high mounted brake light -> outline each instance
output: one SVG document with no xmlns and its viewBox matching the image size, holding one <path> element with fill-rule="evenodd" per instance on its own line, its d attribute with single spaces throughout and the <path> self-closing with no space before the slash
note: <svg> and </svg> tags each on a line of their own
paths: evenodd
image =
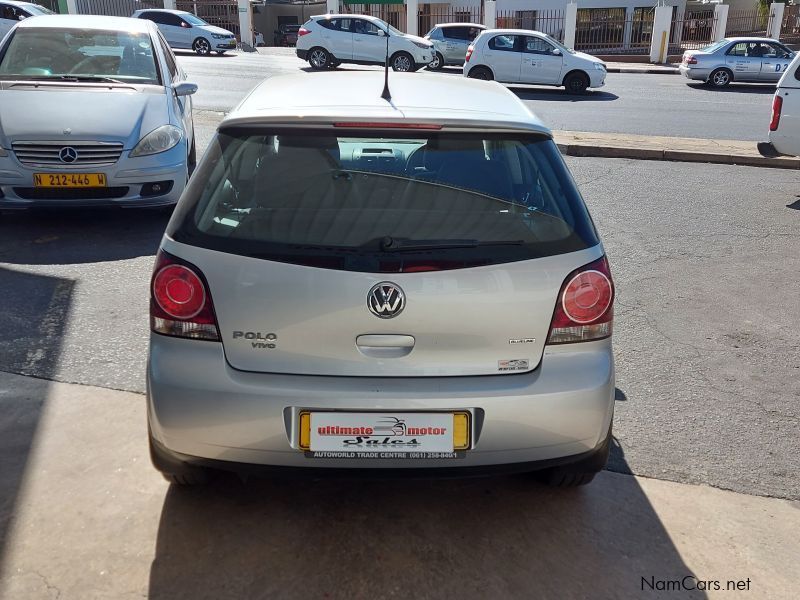
<svg viewBox="0 0 800 600">
<path fill-rule="evenodd" d="M 547 344 L 559 344 L 598 340 L 611 336 L 613 325 L 613 311 L 614 287 L 608 262 L 605 256 L 574 271 L 567 277 L 562 285 L 550 327 Z"/>
<path fill-rule="evenodd" d="M 387 129 L 403 129 L 426 130 L 441 130 L 443 126 L 435 124 L 391 122 L 336 122 L 333 127 L 342 128 L 364 128 Z"/>
<path fill-rule="evenodd" d="M 178 337 L 216 341 L 220 338 L 212 301 L 207 285 L 201 273 L 195 266 L 180 260 L 162 251 L 158 252 L 151 284 L 151 300 L 150 304 L 151 330 L 159 334 Z"/>
</svg>

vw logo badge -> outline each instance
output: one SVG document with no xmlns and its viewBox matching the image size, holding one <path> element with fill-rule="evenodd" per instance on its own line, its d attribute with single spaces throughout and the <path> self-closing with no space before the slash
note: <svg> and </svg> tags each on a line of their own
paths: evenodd
<svg viewBox="0 0 800 600">
<path fill-rule="evenodd" d="M 78 154 L 74 147 L 65 147 L 60 150 L 59 155 L 60 160 L 64 163 L 70 164 L 75 162 L 78 158 Z"/>
<path fill-rule="evenodd" d="M 376 316 L 384 319 L 393 318 L 402 312 L 405 306 L 405 295 L 401 288 L 395 284 L 390 282 L 381 282 L 372 287 L 369 292 L 367 298 L 367 304 L 370 311 Z"/>
</svg>

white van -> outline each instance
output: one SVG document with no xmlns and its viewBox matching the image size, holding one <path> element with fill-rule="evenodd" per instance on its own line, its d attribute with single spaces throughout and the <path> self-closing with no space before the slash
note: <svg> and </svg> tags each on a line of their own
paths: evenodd
<svg viewBox="0 0 800 600">
<path fill-rule="evenodd" d="M 797 54 L 780 79 L 773 99 L 771 120 L 769 126 L 769 142 L 762 142 L 758 144 L 759 151 L 763 156 L 771 157 L 783 155 L 800 156 L 800 54 Z"/>
</svg>

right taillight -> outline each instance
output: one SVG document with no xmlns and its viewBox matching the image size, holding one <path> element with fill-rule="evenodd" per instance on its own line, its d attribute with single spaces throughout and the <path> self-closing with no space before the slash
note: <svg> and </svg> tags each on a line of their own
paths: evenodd
<svg viewBox="0 0 800 600">
<path fill-rule="evenodd" d="M 151 330 L 159 334 L 178 337 L 216 341 L 220 338 L 212 301 L 207 285 L 200 271 L 193 265 L 160 251 L 157 257 L 151 283 L 151 300 L 150 304 Z"/>
<path fill-rule="evenodd" d="M 474 45 L 470 44 L 468 47 L 465 58 L 465 62 L 469 62 L 472 54 L 474 50 Z"/>
<path fill-rule="evenodd" d="M 574 271 L 567 277 L 562 285 L 550 327 L 547 344 L 557 344 L 581 342 L 602 339 L 612 335 L 614 287 L 608 262 L 605 256 Z"/>
<path fill-rule="evenodd" d="M 297 35 L 299 36 L 297 37 L 301 37 L 305 35 L 310 33 L 310 30 L 307 29 L 303 27 L 301 27 L 298 31 Z"/>
<path fill-rule="evenodd" d="M 774 95 L 772 106 L 772 112 L 770 124 L 769 129 L 771 131 L 775 131 L 778 129 L 779 125 L 782 107 L 783 98 L 779 95 L 780 91 Z"/>
</svg>

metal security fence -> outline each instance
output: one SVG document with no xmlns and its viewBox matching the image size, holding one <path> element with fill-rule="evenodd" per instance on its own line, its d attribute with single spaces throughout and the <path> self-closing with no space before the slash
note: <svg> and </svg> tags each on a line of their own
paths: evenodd
<svg viewBox="0 0 800 600">
<path fill-rule="evenodd" d="M 119 16 L 130 17 L 136 10 L 152 8 L 163 8 L 163 0 L 76 0 L 76 7 L 79 14 L 94 15 Z"/>
<path fill-rule="evenodd" d="M 780 40 L 788 44 L 796 44 L 800 43 L 800 5 L 792 5 L 790 6 L 785 6 L 784 14 L 781 26 Z"/>
<path fill-rule="evenodd" d="M 175 9 L 191 12 L 204 20 L 208 23 L 222 28 L 234 33 L 239 41 L 241 41 L 240 32 L 240 24 L 238 12 L 238 4 L 236 0 L 177 0 Z"/>
<path fill-rule="evenodd" d="M 405 4 L 352 4 L 342 3 L 340 6 L 340 12 L 346 14 L 358 14 L 371 16 L 379 18 L 383 20 L 399 30 L 405 32 L 407 31 L 407 8 Z"/>
<path fill-rule="evenodd" d="M 672 20 L 669 49 L 670 54 L 679 54 L 686 50 L 691 50 L 703 48 L 713 43 L 717 24 L 717 18 L 714 10 L 692 11 L 688 10 Z"/>
<path fill-rule="evenodd" d="M 636 8 L 628 18 L 624 9 L 618 8 L 608 9 L 579 9 L 577 13 L 575 50 L 606 54 L 647 54 L 650 49 L 654 16 L 654 8 Z"/>
<path fill-rule="evenodd" d="M 728 16 L 726 28 L 726 37 L 743 36 L 766 36 L 770 21 L 773 16 L 768 8 L 762 9 L 730 10 Z"/>
<path fill-rule="evenodd" d="M 420 35 L 424 35 L 432 29 L 436 24 L 453 23 L 472 23 L 483 24 L 483 7 L 479 5 L 472 7 L 466 7 L 436 4 L 425 4 L 419 9 L 418 18 L 418 31 Z"/>
<path fill-rule="evenodd" d="M 564 11 L 556 10 L 532 10 L 514 11 L 508 10 L 506 11 L 497 11 L 496 18 L 497 28 L 511 28 L 533 30 L 545 33 L 562 42 L 564 38 Z"/>
</svg>

